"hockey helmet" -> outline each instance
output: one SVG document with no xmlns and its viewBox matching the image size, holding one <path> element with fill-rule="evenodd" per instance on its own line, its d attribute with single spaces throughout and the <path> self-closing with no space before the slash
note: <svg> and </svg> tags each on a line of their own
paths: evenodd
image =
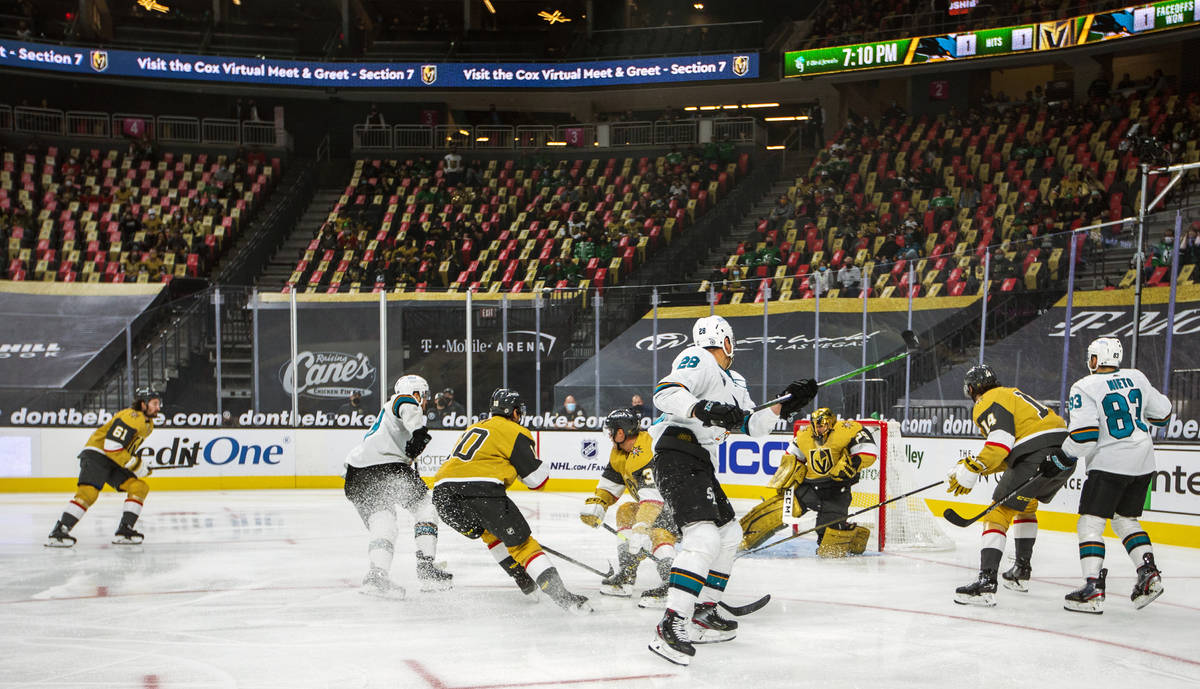
<svg viewBox="0 0 1200 689">
<path fill-rule="evenodd" d="M 837 414 L 833 412 L 830 408 L 823 407 L 815 410 L 810 414 L 809 419 L 813 437 L 822 443 L 834 427 L 838 419 Z"/>
<path fill-rule="evenodd" d="M 414 374 L 410 374 L 399 377 L 394 385 L 394 394 L 410 394 L 422 403 L 429 399 L 429 384 L 423 377 Z"/>
<path fill-rule="evenodd" d="M 988 364 L 979 364 L 969 369 L 964 377 L 963 388 L 964 395 L 969 399 L 973 399 L 987 391 L 1000 385 L 993 369 Z"/>
<path fill-rule="evenodd" d="M 1119 368 L 1123 357 L 1123 347 L 1119 339 L 1112 337 L 1100 337 L 1091 342 L 1087 350 L 1087 368 L 1094 373 L 1098 368 L 1106 366 Z M 1093 357 L 1095 357 L 1095 362 L 1093 365 Z"/>
<path fill-rule="evenodd" d="M 526 413 L 526 407 L 525 403 L 517 391 L 507 388 L 498 388 L 492 393 L 490 404 L 490 415 L 497 416 L 511 417 L 514 411 L 518 411 L 523 417 Z"/>
<path fill-rule="evenodd" d="M 604 425 L 611 440 L 617 429 L 623 430 L 626 438 L 635 437 L 640 430 L 640 418 L 632 409 L 626 408 L 619 408 L 609 413 L 604 422 Z"/>
<path fill-rule="evenodd" d="M 693 345 L 705 348 L 721 348 L 728 357 L 732 358 L 734 350 L 734 337 L 732 328 L 724 317 L 713 315 L 697 319 L 693 327 Z"/>
</svg>

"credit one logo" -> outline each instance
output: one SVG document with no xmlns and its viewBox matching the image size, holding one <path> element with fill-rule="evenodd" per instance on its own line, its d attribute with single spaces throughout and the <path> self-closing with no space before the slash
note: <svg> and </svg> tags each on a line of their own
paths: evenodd
<svg viewBox="0 0 1200 689">
<path fill-rule="evenodd" d="M 273 444 L 263 445 L 251 443 L 243 443 L 231 436 L 218 436 L 205 442 L 192 440 L 186 437 L 176 437 L 169 446 L 157 448 L 143 446 L 135 454 L 152 468 L 159 468 L 171 466 L 193 466 L 202 462 L 215 466 L 240 465 L 278 465 L 284 449 L 282 444 Z M 288 438 L 284 437 L 284 442 L 288 442 Z"/>
<path fill-rule="evenodd" d="M 761 443 L 755 440 L 736 440 L 719 445 L 718 473 L 747 474 L 760 474 L 773 475 L 779 467 L 781 456 L 786 453 L 789 441 L 785 440 L 769 440 Z"/>
</svg>

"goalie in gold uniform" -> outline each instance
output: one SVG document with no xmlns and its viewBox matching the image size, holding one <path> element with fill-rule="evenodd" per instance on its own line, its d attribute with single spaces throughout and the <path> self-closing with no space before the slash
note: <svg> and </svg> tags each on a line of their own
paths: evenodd
<svg viewBox="0 0 1200 689">
<path fill-rule="evenodd" d="M 594 528 L 602 524 L 606 510 L 627 490 L 634 501 L 622 503 L 616 511 L 617 530 L 622 539 L 618 549 L 619 570 L 602 581 L 600 592 L 605 595 L 631 597 L 639 563 L 650 553 L 657 558 L 656 566 L 663 583 L 658 587 L 642 592 L 639 607 L 656 607 L 664 603 L 668 589 L 667 581 L 675 554 L 675 545 L 679 532 L 668 510 L 664 510 L 663 498 L 654 480 L 651 464 L 653 457 L 653 445 L 649 433 L 640 431 L 640 417 L 631 408 L 613 410 L 605 420 L 605 427 L 613 446 L 608 464 L 603 471 L 592 496 L 587 499 L 579 517 L 583 523 Z"/>
<path fill-rule="evenodd" d="M 1015 542 L 1016 558 L 1013 567 L 1003 574 L 1004 585 L 1012 590 L 1027 591 L 1026 583 L 1031 575 L 1030 560 L 1037 532 L 1037 503 L 1050 501 L 1072 474 L 1062 466 L 1073 463 L 1060 448 L 1068 436 L 1065 422 L 1060 416 L 1020 390 L 1012 387 L 1001 387 L 993 370 L 985 363 L 970 368 L 964 378 L 964 394 L 974 402 L 972 419 L 985 438 L 984 446 L 975 457 L 962 458 L 950 474 L 948 492 L 958 495 L 969 494 L 980 476 L 1003 472 L 993 492 L 992 500 L 998 500 L 1029 482 L 1019 494 L 1003 502 L 983 518 L 980 573 L 976 582 L 956 589 L 955 602 L 964 605 L 994 606 L 998 572 L 1010 524 Z"/>
<path fill-rule="evenodd" d="M 816 553 L 821 557 L 838 557 L 863 553 L 870 536 L 870 528 L 845 521 L 852 498 L 852 487 L 859 479 L 860 472 L 876 462 L 879 451 L 875 437 L 862 424 L 852 420 L 838 420 L 837 415 L 828 408 L 820 408 L 811 413 L 809 426 L 797 430 L 790 445 L 769 485 L 777 491 L 777 495 L 765 500 L 744 516 L 740 521 L 745 535 L 741 545 L 744 551 L 756 547 L 784 526 L 784 505 L 791 503 L 792 517 L 798 517 L 805 512 L 816 512 L 817 524 L 833 524 L 817 530 L 819 546 Z"/>
<path fill-rule="evenodd" d="M 77 539 L 69 533 L 96 500 L 106 484 L 126 494 L 123 513 L 112 542 L 119 545 L 134 545 L 143 542 L 143 534 L 133 528 L 140 515 L 150 487 L 142 479 L 151 473 L 147 458 L 143 459 L 138 449 L 154 428 L 153 420 L 161 408 L 160 394 L 149 388 L 140 388 L 135 393 L 131 407 L 119 411 L 107 422 L 93 432 L 79 455 L 80 465 L 77 490 L 44 544 L 48 547 L 72 548 Z"/>
</svg>

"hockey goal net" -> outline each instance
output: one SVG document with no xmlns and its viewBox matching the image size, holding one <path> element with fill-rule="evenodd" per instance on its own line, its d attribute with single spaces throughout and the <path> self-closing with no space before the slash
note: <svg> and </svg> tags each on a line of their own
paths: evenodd
<svg viewBox="0 0 1200 689">
<path fill-rule="evenodd" d="M 954 545 L 926 504 L 927 490 L 899 500 L 882 507 L 853 517 L 856 511 L 871 507 L 896 496 L 904 495 L 919 488 L 907 459 L 898 421 L 858 420 L 873 434 L 880 448 L 880 455 L 876 463 L 861 472 L 859 481 L 853 486 L 849 521 L 872 527 L 872 543 L 877 550 L 952 550 Z M 794 431 L 808 426 L 808 419 L 796 421 Z M 801 524 L 796 529 L 801 531 L 812 526 Z M 801 520 L 806 523 L 811 519 L 807 513 Z"/>
</svg>

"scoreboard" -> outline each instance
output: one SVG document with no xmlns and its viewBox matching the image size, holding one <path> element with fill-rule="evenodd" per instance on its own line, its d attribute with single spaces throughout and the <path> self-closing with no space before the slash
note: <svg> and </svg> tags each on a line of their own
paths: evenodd
<svg viewBox="0 0 1200 689">
<path fill-rule="evenodd" d="M 784 56 L 783 74 L 785 78 L 804 77 L 836 73 L 1046 51 L 1098 43 L 1157 31 L 1200 26 L 1200 0 L 1168 0 L 1161 2 L 1045 22 L 1005 27 L 787 52 Z"/>
</svg>

